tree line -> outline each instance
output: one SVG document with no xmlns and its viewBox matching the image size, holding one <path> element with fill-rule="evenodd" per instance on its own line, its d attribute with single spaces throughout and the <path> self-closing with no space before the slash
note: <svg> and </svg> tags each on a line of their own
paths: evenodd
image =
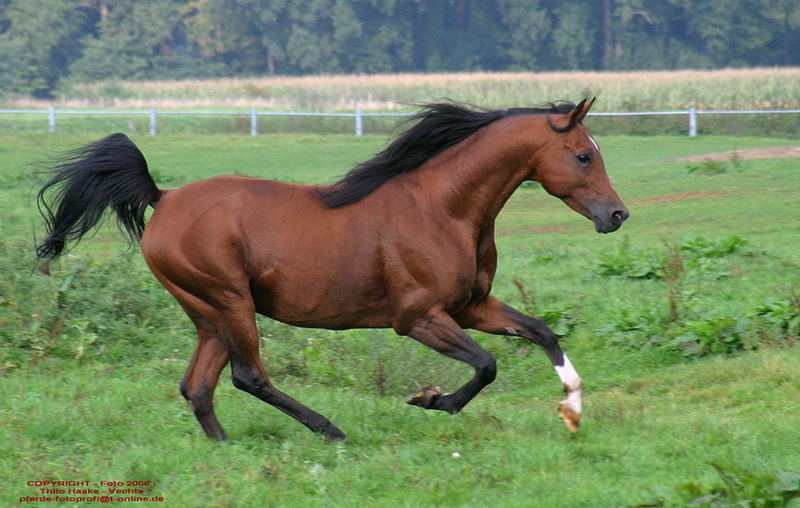
<svg viewBox="0 0 800 508">
<path fill-rule="evenodd" d="M 795 0 L 237 0 L 0 0 L 0 92 L 49 97 L 73 83 L 112 79 L 170 79 L 277 74 L 288 75 L 336 73 L 444 72 L 465 71 L 638 70 L 800 65 L 800 3 Z"/>
</svg>

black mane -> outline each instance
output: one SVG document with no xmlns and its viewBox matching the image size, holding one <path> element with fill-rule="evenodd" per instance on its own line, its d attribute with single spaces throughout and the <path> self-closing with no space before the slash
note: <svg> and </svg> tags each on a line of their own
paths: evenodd
<svg viewBox="0 0 800 508">
<path fill-rule="evenodd" d="M 340 180 L 329 188 L 318 190 L 325 205 L 331 208 L 341 207 L 357 202 L 397 175 L 411 171 L 449 147 L 461 142 L 479 129 L 495 121 L 505 117 L 529 114 L 567 114 L 575 108 L 575 104 L 568 102 L 561 102 L 545 108 L 515 108 L 503 110 L 474 110 L 455 103 L 438 103 L 426 105 L 408 121 L 417 122 L 393 141 L 390 145 L 371 159 L 357 165 Z M 572 129 L 572 124 L 565 129 L 556 129 L 560 131 Z"/>
</svg>

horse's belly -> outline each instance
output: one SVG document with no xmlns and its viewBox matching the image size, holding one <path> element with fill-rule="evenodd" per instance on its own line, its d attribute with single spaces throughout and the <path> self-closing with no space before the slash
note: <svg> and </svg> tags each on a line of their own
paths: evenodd
<svg viewBox="0 0 800 508">
<path fill-rule="evenodd" d="M 291 277 L 274 274 L 265 274 L 251 288 L 257 312 L 271 318 L 291 325 L 318 328 L 340 329 L 386 327 L 391 326 L 391 318 L 384 288 L 379 284 L 357 284 L 357 275 L 337 281 L 323 280 L 319 277 L 311 277 L 306 273 Z"/>
</svg>

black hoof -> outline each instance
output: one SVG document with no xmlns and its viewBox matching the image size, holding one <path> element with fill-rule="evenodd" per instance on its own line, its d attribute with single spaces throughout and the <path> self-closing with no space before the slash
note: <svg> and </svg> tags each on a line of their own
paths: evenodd
<svg viewBox="0 0 800 508">
<path fill-rule="evenodd" d="M 438 409 L 438 403 L 443 394 L 441 388 L 437 386 L 428 386 L 414 393 L 406 402 L 411 405 L 415 405 L 427 409 Z"/>
<path fill-rule="evenodd" d="M 339 429 L 329 422 L 323 431 L 323 433 L 326 442 L 342 441 L 346 439 L 346 435 Z"/>
</svg>

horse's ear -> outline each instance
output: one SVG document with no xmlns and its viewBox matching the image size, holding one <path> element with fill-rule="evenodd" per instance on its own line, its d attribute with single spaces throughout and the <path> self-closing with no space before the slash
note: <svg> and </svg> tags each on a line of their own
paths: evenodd
<svg viewBox="0 0 800 508">
<path fill-rule="evenodd" d="M 596 98 L 593 98 L 588 104 L 586 98 L 579 103 L 569 112 L 565 114 L 555 121 L 548 116 L 548 122 L 551 128 L 557 132 L 562 133 L 568 132 L 571 130 L 585 118 L 592 106 Z"/>
<path fill-rule="evenodd" d="M 582 100 L 572 111 L 569 115 L 569 121 L 568 125 L 572 127 L 583 121 L 583 120 L 588 113 L 596 99 L 596 97 L 587 103 L 587 99 Z"/>
</svg>

